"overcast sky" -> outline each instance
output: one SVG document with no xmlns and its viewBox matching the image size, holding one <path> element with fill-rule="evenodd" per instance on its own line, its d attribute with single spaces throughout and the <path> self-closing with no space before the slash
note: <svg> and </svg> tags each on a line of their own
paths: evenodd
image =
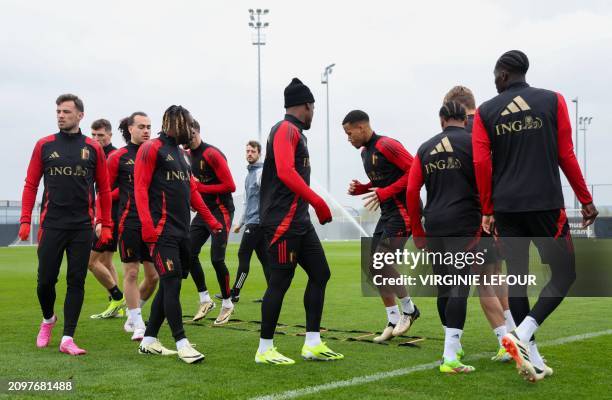
<svg viewBox="0 0 612 400">
<path fill-rule="evenodd" d="M 397 1 L 163 1 L 4 1 L 0 18 L 0 130 L 3 136 L 0 199 L 20 199 L 27 165 L 37 138 L 56 132 L 55 97 L 68 91 L 79 95 L 85 102 L 84 132 L 89 134 L 91 121 L 101 117 L 109 119 L 115 128 L 120 118 L 140 109 L 152 117 L 154 132 L 160 129 L 162 112 L 171 104 L 183 104 L 201 122 L 204 139 L 220 148 L 227 156 L 240 193 L 245 175 L 244 143 L 257 136 L 257 56 L 248 25 L 248 8 L 269 8 L 266 46 L 262 48 L 263 125 L 264 141 L 271 126 L 283 117 L 283 89 L 295 75 L 312 88 L 316 101 L 315 119 L 308 135 L 314 180 L 325 182 L 325 86 L 319 82 L 326 64 L 337 63 L 330 81 L 330 112 L 332 163 L 332 191 L 341 204 L 360 204 L 345 194 L 350 178 L 365 179 L 358 151 L 347 143 L 340 122 L 349 110 L 359 108 L 369 113 L 376 132 L 398 138 L 413 155 L 421 143 L 440 131 L 437 113 L 444 93 L 458 83 L 472 88 L 479 103 L 495 96 L 492 70 L 497 57 L 512 48 L 522 49 L 530 58 L 529 84 L 562 92 L 566 97 L 573 122 L 575 109 L 570 99 L 580 97 L 580 114 L 594 117 L 588 132 L 588 183 L 612 183 L 609 165 L 612 121 L 611 79 L 612 51 L 612 4 L 606 1 L 444 1 L 427 2 Z M 612 205 L 612 187 L 598 194 Z M 125 145 L 116 131 L 113 144 Z"/>
</svg>

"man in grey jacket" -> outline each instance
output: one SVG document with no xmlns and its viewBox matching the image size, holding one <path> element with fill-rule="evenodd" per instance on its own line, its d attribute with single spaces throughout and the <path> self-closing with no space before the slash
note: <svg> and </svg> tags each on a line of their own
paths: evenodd
<svg viewBox="0 0 612 400">
<path fill-rule="evenodd" d="M 267 260 L 267 250 L 263 232 L 260 226 L 259 212 L 260 186 L 262 173 L 263 163 L 259 161 L 261 153 L 261 146 L 259 142 L 255 141 L 248 141 L 246 148 L 246 155 L 248 174 L 245 180 L 245 196 L 244 203 L 245 209 L 238 225 L 235 225 L 233 229 L 234 233 L 239 233 L 242 227 L 245 227 L 238 254 L 239 264 L 235 282 L 232 289 L 232 301 L 237 302 L 239 298 L 240 291 L 245 283 L 250 267 L 250 261 L 254 250 L 263 267 L 265 277 L 267 282 L 269 278 L 269 270 Z M 255 300 L 259 302 L 262 300 Z"/>
</svg>

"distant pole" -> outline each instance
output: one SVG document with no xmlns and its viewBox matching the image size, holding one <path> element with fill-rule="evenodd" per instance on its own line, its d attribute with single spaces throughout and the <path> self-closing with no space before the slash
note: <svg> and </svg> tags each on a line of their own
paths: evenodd
<svg viewBox="0 0 612 400">
<path fill-rule="evenodd" d="M 578 96 L 571 101 L 576 104 L 575 105 L 575 149 L 577 161 L 579 156 L 578 149 L 578 132 L 579 128 L 578 113 L 578 105 L 579 101 Z M 577 209 L 579 208 L 579 204 L 578 199 L 575 193 L 574 194 L 574 208 Z"/>
<path fill-rule="evenodd" d="M 586 182 L 588 182 L 587 171 L 587 130 L 589 125 L 590 125 L 593 118 L 591 117 L 579 117 L 579 123 L 580 129 L 583 133 L 583 148 L 584 170 L 584 178 Z"/>
<path fill-rule="evenodd" d="M 326 186 L 328 193 L 331 193 L 330 163 L 330 133 L 329 102 L 329 76 L 332 72 L 335 65 L 335 63 L 326 66 L 322 76 L 321 83 L 326 85 L 326 146 L 327 164 L 326 162 L 327 175 Z"/>
<path fill-rule="evenodd" d="M 256 32 L 252 44 L 257 46 L 258 68 L 257 66 L 258 72 L 258 139 L 261 144 L 262 137 L 262 122 L 261 87 L 261 46 L 265 44 L 265 36 L 261 34 L 261 29 L 268 27 L 269 23 L 261 21 L 261 17 L 269 13 L 269 9 L 249 9 L 250 19 L 249 26 L 257 31 Z"/>
</svg>

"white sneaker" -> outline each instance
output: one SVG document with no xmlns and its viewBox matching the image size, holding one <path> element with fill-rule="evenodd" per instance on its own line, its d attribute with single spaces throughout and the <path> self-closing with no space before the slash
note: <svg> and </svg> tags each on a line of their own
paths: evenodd
<svg viewBox="0 0 612 400">
<path fill-rule="evenodd" d="M 198 321 L 206 317 L 207 314 L 216 307 L 216 304 L 212 301 L 204 301 L 206 302 L 201 302 L 198 310 L 192 320 L 194 322 Z"/>
<path fill-rule="evenodd" d="M 136 327 L 134 330 L 134 332 L 131 338 L 132 341 L 141 341 L 144 337 L 145 332 L 145 328 L 143 327 Z"/>
<path fill-rule="evenodd" d="M 178 350 L 178 355 L 180 359 L 186 363 L 191 364 L 200 362 L 204 360 L 205 356 L 196 350 L 190 345 L 188 345 Z"/>
<path fill-rule="evenodd" d="M 170 350 L 164 347 L 158 339 L 156 341 L 147 345 L 140 344 L 138 350 L 139 354 L 161 355 L 162 356 L 174 355 L 177 354 L 177 351 Z"/>
<path fill-rule="evenodd" d="M 388 324 L 385 328 L 381 334 L 373 339 L 373 342 L 377 343 L 381 343 L 385 341 L 387 341 L 393 338 L 394 337 L 393 332 L 395 327 L 396 326 L 388 322 Z"/>
<path fill-rule="evenodd" d="M 234 306 L 230 307 L 222 307 L 218 317 L 217 318 L 214 322 L 214 325 L 221 325 L 225 324 L 230 321 L 229 320 L 233 312 L 235 307 Z"/>
<path fill-rule="evenodd" d="M 128 318 L 124 324 L 124 328 L 125 332 L 130 333 L 134 332 L 135 328 L 135 326 L 133 322 Z"/>
</svg>

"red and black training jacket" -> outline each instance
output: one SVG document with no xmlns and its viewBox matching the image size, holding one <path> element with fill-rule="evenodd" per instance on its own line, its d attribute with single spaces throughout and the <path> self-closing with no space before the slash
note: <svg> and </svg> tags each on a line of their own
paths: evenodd
<svg viewBox="0 0 612 400">
<path fill-rule="evenodd" d="M 130 142 L 130 143 L 112 153 L 108 160 L 109 179 L 111 186 L 117 186 L 118 190 L 118 221 L 116 221 L 120 234 L 126 227 L 134 229 L 140 229 L 141 225 L 136 207 L 136 203 L 134 195 L 134 172 L 137 153 L 140 146 Z"/>
<path fill-rule="evenodd" d="M 464 128 L 449 126 L 441 133 L 436 135 L 421 145 L 414 160 L 410 173 L 407 188 L 408 207 L 413 230 L 414 237 L 424 237 L 424 232 L 421 222 L 421 214 L 419 203 L 421 186 L 425 185 L 427 193 L 426 205 L 423 211 L 425 218 L 425 226 L 428 236 L 438 237 L 463 235 L 468 236 L 473 236 L 479 232 L 481 219 L 479 199 L 476 186 L 472 154 L 471 136 Z"/>
<path fill-rule="evenodd" d="M 272 129 L 267 142 L 267 149 L 262 174 L 260 196 L 260 222 L 263 227 L 275 227 L 275 232 L 271 244 L 288 231 L 298 234 L 304 233 L 311 224 L 308 208 L 310 203 L 316 202 L 319 197 L 309 186 L 311 169 L 306 136 L 302 133 L 304 126 L 301 121 L 290 115 L 285 115 L 284 119 L 275 125 Z"/>
<path fill-rule="evenodd" d="M 211 228 L 217 229 L 220 225 L 214 218 L 197 191 L 197 183 L 193 177 L 184 152 L 179 148 L 174 139 L 161 132 L 158 138 L 150 140 L 141 145 L 137 153 L 134 174 L 134 192 L 136 207 L 142 227 L 142 234 L 144 242 L 156 242 L 159 237 L 166 237 L 185 238 L 189 236 L 190 208 L 194 208 Z"/>
<path fill-rule="evenodd" d="M 526 82 L 511 84 L 508 89 L 480 106 L 475 115 L 472 138 L 476 176 L 483 214 L 489 215 L 495 212 L 519 212 L 551 210 L 564 208 L 559 169 L 560 166 L 582 205 L 592 203 L 592 198 L 587 188 L 573 150 L 570 122 L 566 103 L 562 95 L 552 91 L 530 87 Z"/>
<path fill-rule="evenodd" d="M 96 194 L 94 183 L 97 187 L 100 200 L 102 226 L 112 227 L 111 212 L 111 197 L 105 156 L 102 147 L 94 140 L 85 136 L 80 132 L 72 134 L 62 131 L 40 139 L 36 144 L 29 164 L 22 197 L 22 209 L 20 223 L 31 223 L 31 215 L 40 181 L 44 176 L 44 189 L 40 219 L 41 228 L 70 230 L 91 229 L 94 227 Z"/>
<path fill-rule="evenodd" d="M 366 186 L 377 188 L 376 193 L 380 202 L 381 220 L 399 219 L 405 223 L 407 233 L 411 230 L 409 218 L 406 207 L 406 188 L 409 172 L 414 159 L 399 141 L 391 138 L 373 133 L 372 137 L 362 149 L 361 156 L 365 171 L 370 181 Z"/>
<path fill-rule="evenodd" d="M 202 142 L 198 148 L 190 150 L 191 164 L 192 171 L 198 182 L 197 184 L 198 190 L 209 209 L 213 212 L 218 209 L 225 219 L 219 222 L 225 225 L 229 232 L 230 214 L 234 212 L 234 207 L 232 193 L 237 190 L 225 156 L 218 148 L 206 143 Z"/>
</svg>

